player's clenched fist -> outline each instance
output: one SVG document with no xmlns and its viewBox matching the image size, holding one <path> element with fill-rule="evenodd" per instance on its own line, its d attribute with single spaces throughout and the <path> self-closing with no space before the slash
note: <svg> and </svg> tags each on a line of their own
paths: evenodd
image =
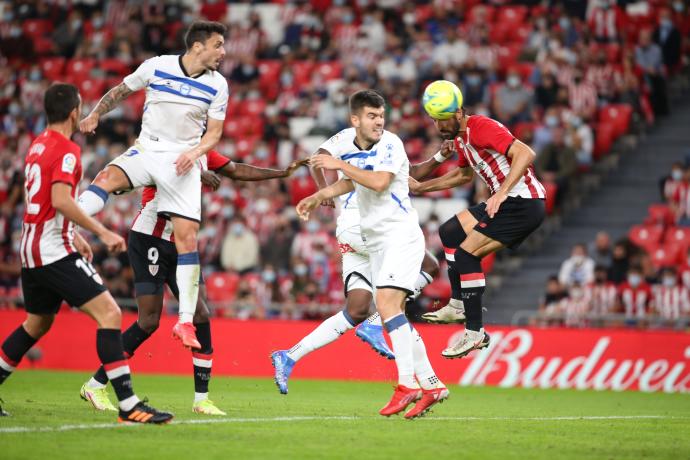
<svg viewBox="0 0 690 460">
<path fill-rule="evenodd" d="M 113 253 L 117 253 L 122 252 L 126 250 L 126 244 L 124 239 L 119 235 L 111 231 L 107 230 L 102 234 L 98 236 L 106 246 L 109 252 Z"/>
<path fill-rule="evenodd" d="M 93 112 L 79 122 L 79 129 L 81 133 L 88 134 L 94 134 L 96 128 L 97 128 L 99 121 L 99 114 L 94 112 Z"/>
<path fill-rule="evenodd" d="M 296 207 L 297 214 L 301 219 L 305 221 L 309 219 L 310 212 L 320 205 L 322 200 L 316 196 L 319 194 L 314 194 L 301 200 Z"/>
</svg>

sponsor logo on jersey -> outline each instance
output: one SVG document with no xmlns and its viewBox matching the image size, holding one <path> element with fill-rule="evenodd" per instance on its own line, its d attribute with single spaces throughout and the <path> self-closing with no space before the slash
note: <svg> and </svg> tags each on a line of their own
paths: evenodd
<svg viewBox="0 0 690 460">
<path fill-rule="evenodd" d="M 186 96 L 190 94 L 191 92 L 191 87 L 190 85 L 186 83 L 182 83 L 180 87 L 180 92 L 181 94 Z"/>
<path fill-rule="evenodd" d="M 344 243 L 340 243 L 339 246 L 339 247 L 341 254 L 350 253 L 356 253 L 357 251 L 348 244 Z"/>
<path fill-rule="evenodd" d="M 61 170 L 66 173 L 74 173 L 77 162 L 76 156 L 72 153 L 66 153 L 63 158 Z"/>
<path fill-rule="evenodd" d="M 156 276 L 159 270 L 159 265 L 153 265 L 149 264 L 148 267 L 149 271 L 152 276 Z"/>
</svg>

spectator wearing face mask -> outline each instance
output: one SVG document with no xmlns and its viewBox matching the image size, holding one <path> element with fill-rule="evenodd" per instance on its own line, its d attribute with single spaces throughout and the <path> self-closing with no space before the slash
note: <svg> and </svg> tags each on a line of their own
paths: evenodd
<svg viewBox="0 0 690 460">
<path fill-rule="evenodd" d="M 255 234 L 245 224 L 244 218 L 236 217 L 231 223 L 221 246 L 221 251 L 220 262 L 224 270 L 238 272 L 241 274 L 251 271 L 259 265 L 259 243 Z"/>
<path fill-rule="evenodd" d="M 474 67 L 467 71 L 463 79 L 463 104 L 467 107 L 471 107 L 473 108 L 479 104 L 488 105 L 490 102 L 490 95 L 487 81 L 482 70 L 476 67 Z"/>
<path fill-rule="evenodd" d="M 654 302 L 654 309 L 664 320 L 677 320 L 682 316 L 686 316 L 690 314 L 690 296 L 687 288 L 678 282 L 677 271 L 673 268 L 667 268 L 662 271 L 661 283 L 652 287 Z"/>
<path fill-rule="evenodd" d="M 547 314 L 555 312 L 562 299 L 563 299 L 567 296 L 567 292 L 563 288 L 558 279 L 557 275 L 551 275 L 548 280 L 546 286 L 545 294 L 542 296 L 539 308 L 540 312 Z"/>
<path fill-rule="evenodd" d="M 538 155 L 534 165 L 538 176 L 546 182 L 556 183 L 557 191 L 555 199 L 556 206 L 560 205 L 563 196 L 567 195 L 573 175 L 577 172 L 577 162 L 575 149 L 565 144 L 564 132 L 562 128 L 556 127 L 550 131 L 552 134 L 552 141 L 544 147 Z"/>
<path fill-rule="evenodd" d="M 605 270 L 612 264 L 612 255 L 613 255 L 610 235 L 605 231 L 601 231 L 596 234 L 595 239 L 589 251 L 589 253 L 597 266 Z"/>
<path fill-rule="evenodd" d="M 562 263 L 559 273 L 559 280 L 562 285 L 569 287 L 576 283 L 583 285 L 593 282 L 594 276 L 594 262 L 587 254 L 586 244 L 580 243 L 572 247 L 571 256 Z"/>
<path fill-rule="evenodd" d="M 608 279 L 607 269 L 605 266 L 599 265 L 595 267 L 595 275 L 594 282 L 585 286 L 586 295 L 590 300 L 590 311 L 596 315 L 608 315 L 615 312 L 617 300 L 618 292 L 616 285 Z"/>
<path fill-rule="evenodd" d="M 579 169 L 586 170 L 592 165 L 593 157 L 594 136 L 591 128 L 580 116 L 572 114 L 568 119 L 565 140 L 566 145 L 574 149 Z"/>
<path fill-rule="evenodd" d="M 560 312 L 565 316 L 564 322 L 566 327 L 583 327 L 586 323 L 586 316 L 589 312 L 591 307 L 590 300 L 586 293 L 585 289 L 578 283 L 574 283 L 568 290 L 568 296 L 561 300 L 559 307 Z"/>
<path fill-rule="evenodd" d="M 546 110 L 556 104 L 559 87 L 555 77 L 552 73 L 548 72 L 542 76 L 540 84 L 536 87 L 535 96 L 535 103 L 537 107 L 543 110 Z"/>
<path fill-rule="evenodd" d="M 617 284 L 622 283 L 626 279 L 630 263 L 629 260 L 629 252 L 628 245 L 622 241 L 618 241 L 614 246 L 612 254 L 612 261 L 608 273 L 608 279 Z"/>
<path fill-rule="evenodd" d="M 662 49 L 657 44 L 652 41 L 652 32 L 648 29 L 643 29 L 639 35 L 638 44 L 635 48 L 635 61 L 638 67 L 643 71 L 645 80 L 650 88 L 650 100 L 655 116 L 663 116 L 670 113 L 666 91 L 666 80 L 664 74 Z"/>
<path fill-rule="evenodd" d="M 677 162 L 672 165 L 670 174 L 664 177 L 660 181 L 660 190 L 662 201 L 667 202 L 671 202 L 676 194 L 677 188 L 683 184 L 684 168 L 681 162 Z"/>
<path fill-rule="evenodd" d="M 259 306 L 264 310 L 264 314 L 267 319 L 280 318 L 282 311 L 282 305 L 286 299 L 281 289 L 280 283 L 275 269 L 270 265 L 265 265 L 261 273 L 261 276 L 256 286 L 256 295 Z"/>
<path fill-rule="evenodd" d="M 596 88 L 598 99 L 601 104 L 612 103 L 615 99 L 615 83 L 614 79 L 615 69 L 612 63 L 609 63 L 605 49 L 600 49 L 588 67 L 585 74 L 585 79 Z"/>
<path fill-rule="evenodd" d="M 322 229 L 319 221 L 313 219 L 306 222 L 302 222 L 302 229 L 295 237 L 292 244 L 291 253 L 292 258 L 299 258 L 311 263 L 318 252 L 327 247 L 337 247 L 337 244 L 333 242 L 333 238 L 325 231 Z"/>
<path fill-rule="evenodd" d="M 573 74 L 572 80 L 568 86 L 568 99 L 571 110 L 578 116 L 583 119 L 592 119 L 596 112 L 598 100 L 596 88 L 589 82 L 584 79 L 582 71 L 577 68 Z"/>
<path fill-rule="evenodd" d="M 662 51 L 663 62 L 669 72 L 678 70 L 681 58 L 681 52 L 682 38 L 680 32 L 673 22 L 671 9 L 663 8 L 659 12 L 659 18 L 658 25 L 654 32 L 653 37 L 654 42 L 660 46 Z"/>
<path fill-rule="evenodd" d="M 652 292 L 649 284 L 645 282 L 641 269 L 637 267 L 633 267 L 628 271 L 627 280 L 619 286 L 619 297 L 621 306 L 627 320 L 638 320 L 643 319 L 647 316 L 652 298 Z"/>
<path fill-rule="evenodd" d="M 515 69 L 511 69 L 508 73 L 505 84 L 500 85 L 496 92 L 492 109 L 498 120 L 505 124 L 511 125 L 520 122 L 529 121 L 531 117 L 531 105 L 533 97 L 533 93 L 531 89 L 522 85 L 522 80 L 519 72 Z"/>
</svg>

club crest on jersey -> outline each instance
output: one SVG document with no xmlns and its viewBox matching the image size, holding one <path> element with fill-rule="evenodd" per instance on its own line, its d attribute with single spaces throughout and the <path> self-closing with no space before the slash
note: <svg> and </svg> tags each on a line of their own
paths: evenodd
<svg viewBox="0 0 690 460">
<path fill-rule="evenodd" d="M 185 96 L 189 95 L 191 92 L 191 87 L 190 85 L 186 83 L 182 83 L 180 87 L 180 93 Z"/>
<path fill-rule="evenodd" d="M 63 158 L 61 170 L 66 173 L 73 173 L 75 169 L 77 163 L 76 156 L 71 153 L 66 153 Z"/>
<path fill-rule="evenodd" d="M 148 267 L 149 271 L 152 276 L 156 276 L 159 270 L 159 265 L 153 265 L 149 264 Z"/>
</svg>

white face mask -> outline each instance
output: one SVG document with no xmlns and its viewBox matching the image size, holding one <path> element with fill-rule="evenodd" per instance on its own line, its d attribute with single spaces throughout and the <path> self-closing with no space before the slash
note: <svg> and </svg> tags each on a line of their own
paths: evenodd
<svg viewBox="0 0 690 460">
<path fill-rule="evenodd" d="M 672 287 L 676 285 L 676 278 L 672 276 L 667 276 L 663 278 L 663 285 L 667 287 Z"/>
<path fill-rule="evenodd" d="M 581 255 L 573 255 L 571 258 L 575 264 L 579 265 L 583 263 L 585 260 L 585 256 Z"/>
<path fill-rule="evenodd" d="M 674 170 L 671 172 L 671 176 L 673 180 L 678 181 L 682 179 L 683 175 L 683 174 L 682 170 Z"/>
<path fill-rule="evenodd" d="M 636 274 L 632 274 L 628 276 L 628 282 L 632 287 L 636 287 L 641 283 L 642 279 L 640 275 Z"/>
</svg>

